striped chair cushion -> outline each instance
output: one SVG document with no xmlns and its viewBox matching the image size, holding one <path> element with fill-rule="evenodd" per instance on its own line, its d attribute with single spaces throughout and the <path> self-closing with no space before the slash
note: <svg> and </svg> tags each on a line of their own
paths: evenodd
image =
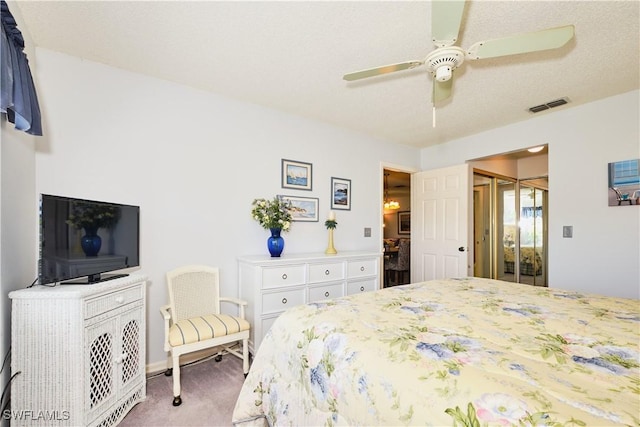
<svg viewBox="0 0 640 427">
<path fill-rule="evenodd" d="M 248 321 L 244 319 L 224 314 L 214 314 L 210 315 L 202 316 L 182 320 L 172 325 L 169 331 L 169 342 L 171 346 L 177 346 L 196 342 L 232 334 L 245 330 L 249 330 L 250 326 Z"/>
</svg>

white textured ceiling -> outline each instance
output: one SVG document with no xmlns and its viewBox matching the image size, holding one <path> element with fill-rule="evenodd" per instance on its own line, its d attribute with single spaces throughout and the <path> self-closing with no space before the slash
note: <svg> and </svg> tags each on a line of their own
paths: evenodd
<svg viewBox="0 0 640 427">
<path fill-rule="evenodd" d="M 370 2 L 312 1 L 26 1 L 10 2 L 10 7 L 18 6 L 36 46 L 183 84 L 362 132 L 377 138 L 420 148 L 534 117 L 527 108 L 568 96 L 571 104 L 537 114 L 545 114 L 640 88 L 640 1 L 472 1 L 467 4 L 457 45 L 468 49 L 474 42 L 569 24 L 575 25 L 576 37 L 561 49 L 465 63 L 457 72 L 452 97 L 437 109 L 437 128 L 432 128 L 431 79 L 424 67 L 349 83 L 341 78 L 348 72 L 414 59 L 422 60 L 435 48 L 430 40 L 431 1 L 376 1 Z"/>
</svg>

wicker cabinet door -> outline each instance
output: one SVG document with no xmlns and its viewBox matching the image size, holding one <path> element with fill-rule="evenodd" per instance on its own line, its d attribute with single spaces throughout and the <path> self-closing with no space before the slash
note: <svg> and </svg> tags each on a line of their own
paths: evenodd
<svg viewBox="0 0 640 427">
<path fill-rule="evenodd" d="M 87 353 L 85 377 L 85 413 L 89 422 L 93 420 L 116 402 L 117 396 L 117 384 L 115 359 L 117 347 L 118 327 L 118 317 L 110 317 L 86 328 L 86 345 L 85 349 Z"/>
<path fill-rule="evenodd" d="M 142 338 L 144 334 L 144 319 L 141 319 L 144 313 L 139 306 L 121 315 L 119 319 L 120 341 L 118 344 L 120 350 L 115 359 L 119 384 L 119 394 L 120 398 L 130 395 L 134 387 L 138 387 L 141 381 L 144 381 L 145 371 L 144 351 Z"/>
</svg>

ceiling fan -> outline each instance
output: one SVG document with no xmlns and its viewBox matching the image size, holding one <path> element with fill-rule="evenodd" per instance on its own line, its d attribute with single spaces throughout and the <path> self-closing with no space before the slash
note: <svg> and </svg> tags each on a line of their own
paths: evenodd
<svg viewBox="0 0 640 427">
<path fill-rule="evenodd" d="M 474 44 L 466 51 L 456 45 L 466 2 L 458 0 L 442 1 L 432 1 L 432 40 L 436 48 L 424 60 L 414 60 L 348 73 L 343 76 L 344 80 L 352 81 L 415 68 L 425 65 L 435 81 L 433 82 L 432 101 L 433 105 L 450 97 L 452 92 L 454 70 L 460 67 L 467 60 L 475 60 L 540 51 L 558 48 L 566 44 L 574 35 L 574 26 L 570 25 L 501 38 L 478 42 Z"/>
</svg>

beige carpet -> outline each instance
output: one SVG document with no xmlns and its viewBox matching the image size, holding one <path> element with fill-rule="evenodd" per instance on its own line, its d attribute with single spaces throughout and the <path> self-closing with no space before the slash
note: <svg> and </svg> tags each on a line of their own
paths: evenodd
<svg viewBox="0 0 640 427">
<path fill-rule="evenodd" d="M 162 374 L 147 379 L 147 396 L 145 401 L 136 405 L 118 426 L 122 427 L 159 426 L 231 426 L 232 414 L 235 404 L 244 380 L 242 369 L 242 360 L 227 353 L 220 362 L 215 362 L 213 359 L 181 368 L 182 404 L 177 407 L 172 406 L 172 377 L 167 377 Z"/>
</svg>

